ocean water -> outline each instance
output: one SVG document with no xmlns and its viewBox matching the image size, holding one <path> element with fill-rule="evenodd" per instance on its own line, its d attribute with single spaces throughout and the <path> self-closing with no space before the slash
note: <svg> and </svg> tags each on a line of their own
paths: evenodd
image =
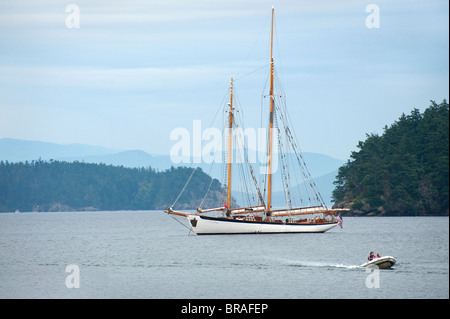
<svg viewBox="0 0 450 319">
<path fill-rule="evenodd" d="M 93 212 L 0 214 L 0 298 L 159 298 L 172 299 L 273 298 L 277 299 L 342 298 L 370 299 L 375 298 L 449 298 L 449 217 L 385 217 L 367 218 L 345 217 L 343 230 L 337 227 L 323 234 L 293 234 L 196 236 L 162 211 L 120 211 L 116 212 Z M 358 266 L 365 262 L 370 251 L 395 257 L 398 263 L 390 270 L 367 270 Z"/>
</svg>

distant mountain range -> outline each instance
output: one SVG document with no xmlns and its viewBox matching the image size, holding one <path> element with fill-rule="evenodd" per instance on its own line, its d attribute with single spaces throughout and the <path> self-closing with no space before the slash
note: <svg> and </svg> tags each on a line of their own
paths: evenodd
<svg viewBox="0 0 450 319">
<path fill-rule="evenodd" d="M 4 138 L 0 140 L 0 160 L 12 162 L 22 162 L 36 160 L 40 159 L 45 160 L 55 160 L 71 162 L 76 161 L 83 161 L 87 163 L 102 163 L 110 165 L 129 167 L 151 167 L 156 170 L 161 171 L 168 169 L 172 166 L 176 167 L 180 166 L 201 167 L 203 171 L 215 178 L 222 180 L 223 170 L 213 167 L 209 164 L 204 163 L 196 164 L 184 163 L 174 164 L 169 155 L 154 155 L 141 150 L 129 150 L 125 151 L 96 146 L 80 144 L 60 144 L 38 141 L 33 141 Z M 333 182 L 337 173 L 338 168 L 346 162 L 322 154 L 305 152 L 303 154 L 305 161 L 312 176 L 326 203 L 331 206 L 331 194 L 334 188 Z M 281 182 L 274 184 L 274 207 L 284 199 Z"/>
</svg>

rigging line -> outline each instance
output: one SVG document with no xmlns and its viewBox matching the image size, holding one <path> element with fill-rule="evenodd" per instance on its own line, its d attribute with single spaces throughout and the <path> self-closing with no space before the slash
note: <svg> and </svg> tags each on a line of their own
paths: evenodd
<svg viewBox="0 0 450 319">
<path fill-rule="evenodd" d="M 211 179 L 211 180 L 204 196 L 199 206 L 200 208 L 202 207 L 205 200 L 208 195 L 211 188 L 212 184 L 214 180 L 214 179 L 211 174 L 211 173 L 213 166 L 214 163 L 216 159 L 216 155 L 214 152 L 214 158 L 210 165 L 208 173 L 208 175 Z M 222 143 L 220 143 L 221 148 L 222 147 Z"/>
<path fill-rule="evenodd" d="M 304 181 L 305 190 L 310 201 L 311 201 L 311 196 L 310 191 L 307 187 L 308 183 L 309 184 L 311 185 L 310 180 L 311 177 L 308 171 L 302 155 L 296 148 L 296 146 L 295 142 L 292 137 L 290 130 L 287 127 L 286 132 L 286 134 L 292 146 L 294 153 L 294 154 L 301 169 L 301 171 Z M 314 188 L 311 188 L 312 191 L 315 192 Z"/>
<path fill-rule="evenodd" d="M 245 74 L 234 79 L 234 81 L 238 81 L 248 76 L 261 70 L 262 69 L 266 68 L 267 66 L 267 64 L 264 64 L 264 65 L 256 69 Z"/>
<path fill-rule="evenodd" d="M 237 73 L 238 76 L 248 62 L 250 58 L 250 57 L 253 53 L 256 46 L 259 41 L 264 30 L 265 30 L 268 23 L 270 19 L 268 18 L 272 15 L 270 13 L 269 16 L 268 14 L 264 20 L 264 23 L 249 53 L 247 57 Z"/>
<path fill-rule="evenodd" d="M 283 184 L 284 194 L 287 206 L 288 212 L 289 212 L 292 206 L 291 205 L 292 201 L 291 200 L 291 195 L 289 189 L 290 182 L 288 168 L 286 162 L 286 158 L 284 146 L 282 142 L 280 131 L 278 124 L 278 114 L 280 110 L 280 106 L 275 106 L 274 125 L 278 133 L 278 143 L 279 157 L 281 161 L 281 177 Z"/>
<path fill-rule="evenodd" d="M 248 194 L 247 195 L 247 201 L 251 204 L 250 197 L 249 186 L 247 181 L 250 180 L 249 176 L 248 171 L 244 169 L 244 163 L 248 166 L 251 175 L 259 198 L 264 204 L 264 200 L 261 197 L 260 188 L 259 190 L 258 184 L 253 172 L 248 156 L 248 149 L 244 134 L 240 140 L 238 134 L 235 135 L 236 141 L 236 149 L 239 151 L 237 155 L 241 154 L 241 160 L 245 161 L 240 165 L 240 172 L 242 172 L 243 179 L 245 188 L 244 193 Z M 244 128 L 243 122 L 245 124 L 244 117 L 244 112 L 241 112 L 242 110 L 238 95 L 236 95 L 237 105 L 237 110 L 235 118 L 235 126 L 241 128 L 243 134 Z M 252 191 L 253 199 L 255 194 Z"/>
<path fill-rule="evenodd" d="M 249 174 L 250 174 L 248 169 L 250 165 L 249 163 L 248 156 L 248 150 L 244 145 L 243 154 L 243 158 L 242 169 L 245 180 L 245 183 L 247 191 L 249 204 L 253 203 L 252 202 L 250 199 L 250 194 L 251 192 L 253 199 L 255 194 L 252 187 L 251 188 L 250 178 Z M 257 185 L 254 185 L 256 189 L 257 191 L 258 189 Z M 250 193 L 249 189 L 252 188 L 252 190 Z M 245 139 L 243 142 L 244 142 L 245 145 Z"/>
<path fill-rule="evenodd" d="M 192 178 L 195 172 L 199 167 L 199 165 L 197 165 L 193 170 L 187 181 L 183 187 L 183 188 L 179 194 L 178 195 L 174 202 L 170 207 L 173 207 L 177 202 L 185 190 L 187 186 Z M 210 128 L 214 122 L 215 122 L 220 110 L 223 109 L 223 106 L 222 106 L 218 108 L 214 117 L 209 126 Z M 199 146 L 200 150 L 202 149 L 204 141 L 203 142 L 203 138 Z M 226 93 L 220 105 L 223 105 L 227 95 Z M 194 152 L 192 155 L 196 154 L 198 154 Z"/>
<path fill-rule="evenodd" d="M 228 143 L 228 139 L 225 136 L 225 130 L 227 117 L 225 116 L 226 112 L 227 111 L 223 110 L 222 115 L 222 122 L 221 126 L 223 129 L 221 133 L 223 137 L 221 152 L 221 163 L 226 163 L 227 154 L 226 154 L 228 147 L 227 148 Z M 221 185 L 224 184 L 226 180 L 227 182 L 227 177 L 228 165 L 220 165 L 221 167 L 221 180 L 220 178 L 221 186 L 221 197 L 220 199 L 222 203 L 226 202 L 227 193 L 226 195 L 227 189 L 227 185 Z"/>
<path fill-rule="evenodd" d="M 278 114 L 277 110 L 279 110 L 279 106 L 275 106 L 274 113 L 274 129 L 276 130 L 277 134 L 277 141 L 279 153 L 279 157 L 281 161 L 281 177 L 283 185 L 285 199 L 287 206 L 288 213 L 290 213 L 291 207 L 291 202 L 289 188 L 289 182 L 287 174 L 287 168 L 285 159 L 284 148 L 281 138 L 280 130 L 278 124 Z"/>
<path fill-rule="evenodd" d="M 237 166 L 237 175 L 240 175 L 240 179 L 243 181 L 240 183 L 240 187 L 242 192 L 242 199 L 244 203 L 248 204 L 252 201 L 250 201 L 249 193 L 249 189 L 245 173 L 246 171 L 243 166 L 241 162 L 241 158 L 243 157 L 242 150 L 242 149 L 237 150 L 237 154 L 240 158 L 239 164 L 241 164 Z M 244 205 L 247 206 L 251 206 L 249 205 Z"/>
<path fill-rule="evenodd" d="M 269 81 L 269 77 L 270 71 L 266 76 L 263 88 L 261 95 L 260 104 L 260 127 L 266 127 L 263 123 L 264 115 L 266 114 L 265 105 L 265 100 L 266 94 L 265 96 L 266 89 Z"/>
<path fill-rule="evenodd" d="M 283 76 L 284 78 L 283 73 L 284 75 L 282 61 L 281 57 L 280 48 L 278 41 L 277 25 L 276 21 L 276 17 L 274 17 L 274 21 L 275 37 L 277 51 L 278 57 L 277 62 L 277 66 L 279 66 L 280 67 L 281 75 L 280 81 L 283 82 L 282 80 Z"/>
<path fill-rule="evenodd" d="M 266 76 L 263 89 L 261 94 L 260 105 L 260 128 L 268 128 L 269 126 L 270 116 L 265 108 L 266 108 L 265 98 L 268 96 L 265 93 L 269 82 L 270 74 L 270 70 Z M 260 183 L 263 188 L 263 196 L 265 199 L 266 195 L 267 185 L 268 181 L 267 174 L 263 174 L 261 178 L 261 183 Z M 268 142 L 269 138 L 268 137 L 269 133 L 267 130 L 265 138 L 266 144 L 265 142 L 266 147 L 264 151 L 264 158 L 267 162 L 268 156 Z M 258 158 L 260 158 L 262 151 L 258 149 L 257 154 Z M 259 168 L 261 175 L 261 162 Z M 263 165 L 267 165 L 266 161 Z M 258 135 L 258 140 L 260 137 Z M 270 47 L 270 40 L 269 45 Z"/>
<path fill-rule="evenodd" d="M 279 111 L 278 113 L 285 132 L 284 136 L 285 140 L 285 144 L 287 148 L 285 151 L 287 154 L 292 153 L 296 154 L 294 147 L 290 141 L 290 135 L 289 137 L 290 130 L 289 130 L 287 122 L 284 114 L 288 112 L 283 112 L 283 110 L 287 109 L 286 104 L 286 100 L 284 92 L 282 87 L 278 80 L 276 83 L 277 87 L 277 91 L 280 90 L 282 94 L 281 93 L 281 97 L 277 96 L 277 100 L 280 102 L 276 104 Z M 303 203 L 302 195 L 300 189 L 300 183 L 297 177 L 297 170 L 294 169 L 293 172 L 297 187 L 298 194 L 300 202 L 299 204 Z M 287 178 L 290 183 L 290 171 L 288 167 L 295 166 L 293 161 L 292 156 L 287 156 L 287 162 L 291 164 L 286 164 L 287 168 Z M 279 81 L 278 77 L 277 78 Z"/>
<path fill-rule="evenodd" d="M 174 202 L 170 207 L 172 207 L 176 204 L 178 200 L 181 196 L 185 190 L 187 186 L 192 178 L 195 172 L 198 167 L 198 166 L 194 168 L 191 173 L 189 177 L 182 190 L 179 194 Z"/>
<path fill-rule="evenodd" d="M 190 230 L 189 235 L 191 231 L 191 228 L 187 226 L 183 223 L 180 221 L 175 217 L 169 214 L 169 216 L 179 223 L 183 226 L 189 229 Z"/>
<path fill-rule="evenodd" d="M 248 170 L 243 171 L 248 173 L 247 174 L 247 175 L 248 180 L 251 180 L 248 178 L 249 176 L 249 172 L 251 176 L 256 190 L 259 198 L 262 203 L 264 203 L 264 201 L 262 198 L 259 185 L 257 180 L 254 174 L 252 166 L 250 163 L 248 151 L 248 146 L 245 139 L 245 135 L 244 133 L 243 140 L 239 142 L 242 143 L 243 153 L 243 159 L 248 168 Z M 255 150 L 255 156 L 254 160 L 256 161 L 257 154 L 258 150 Z M 241 116 L 243 121 L 243 113 Z M 253 191 L 252 194 L 254 195 Z"/>
<path fill-rule="evenodd" d="M 305 172 L 304 174 L 306 178 L 311 186 L 311 188 L 319 203 L 325 206 L 326 208 L 326 205 L 322 197 L 322 196 L 318 190 L 316 185 L 307 167 L 297 142 L 295 141 L 298 139 L 293 132 L 294 136 L 293 137 L 289 129 L 289 134 L 287 135 L 291 140 L 292 145 L 297 157 L 300 156 L 302 164 L 299 159 L 299 163 Z M 287 120 L 286 125 L 289 121 L 290 122 L 292 127 L 292 123 L 290 120 L 289 113 L 286 106 L 284 100 L 283 108 L 284 106 L 284 111 L 287 116 Z M 278 82 L 277 80 L 277 84 L 279 84 Z"/>
<path fill-rule="evenodd" d="M 291 167 L 293 167 L 290 154 L 292 153 L 292 147 L 290 142 L 286 135 L 286 130 L 282 110 L 280 105 L 278 105 L 278 107 L 279 113 L 283 128 L 284 133 L 285 132 L 284 136 L 284 140 L 282 140 L 283 145 L 285 149 L 284 152 L 289 156 L 283 155 L 285 161 L 286 171 L 286 175 L 285 179 L 287 180 L 288 185 L 291 185 L 290 168 Z M 296 170 L 293 170 L 294 176 L 295 178 L 296 176 Z M 291 203 L 293 202 L 292 197 L 290 197 Z M 289 196 L 291 191 L 288 188 L 289 192 Z M 297 178 L 296 180 L 297 184 L 298 184 Z M 301 193 L 300 196 L 300 200 L 301 198 Z"/>
<path fill-rule="evenodd" d="M 283 113 L 284 112 L 280 112 L 281 115 L 280 118 L 285 128 L 286 136 L 291 142 L 294 152 L 296 155 L 306 181 L 309 183 L 314 194 L 312 197 L 315 200 L 321 205 L 327 207 L 320 193 L 317 188 L 317 187 L 308 170 L 306 164 L 300 151 L 295 150 L 297 146 L 295 140 L 290 133 L 290 130 L 286 127 L 287 123 L 284 118 Z M 281 107 L 284 107 L 285 114 L 288 114 L 287 107 L 286 107 L 284 99 L 281 99 Z M 305 189 L 308 194 L 308 198 L 311 200 L 311 195 L 310 195 L 305 182 Z M 279 108 L 280 111 L 282 110 Z M 300 160 L 301 157 L 301 162 Z"/>
<path fill-rule="evenodd" d="M 318 190 L 316 185 L 310 173 L 307 168 L 305 161 L 301 153 L 297 153 L 299 154 L 296 154 L 298 162 L 302 168 L 302 172 L 306 181 L 307 181 L 310 186 L 314 196 L 311 197 L 311 196 L 308 191 L 308 188 L 306 188 L 307 184 L 305 182 L 305 189 L 307 190 L 309 199 L 311 202 L 311 198 L 316 199 L 319 204 L 326 207 L 325 203 L 319 191 Z"/>
<path fill-rule="evenodd" d="M 209 192 L 211 187 L 214 180 L 215 179 L 210 176 L 210 172 L 207 174 L 211 177 L 211 181 L 210 182 L 207 190 L 204 197 L 203 198 L 199 206 L 201 208 Z"/>
<path fill-rule="evenodd" d="M 211 180 L 204 196 L 199 206 L 200 208 L 202 207 L 205 200 L 208 195 L 211 188 L 212 184 L 214 180 L 214 179 L 211 174 L 212 169 L 216 158 L 216 154 L 214 152 L 215 157 L 213 161 L 211 162 L 208 173 L 208 176 L 210 176 Z M 222 147 L 222 143 L 220 143 L 220 147 Z M 213 123 L 215 121 L 214 119 Z M 227 166 L 225 165 L 224 165 L 225 167 Z M 217 117 L 217 114 L 216 115 Z"/>
<path fill-rule="evenodd" d="M 245 151 L 246 147 L 245 143 L 244 128 L 240 123 L 244 123 L 243 119 L 243 115 L 241 112 L 237 112 L 236 120 L 235 124 L 235 128 L 239 128 L 242 130 L 235 131 L 234 138 L 235 138 L 236 162 L 242 165 L 237 165 L 238 171 L 242 179 L 242 183 L 240 183 L 242 191 L 242 198 L 243 202 L 250 203 L 249 190 L 246 175 L 246 171 L 244 168 L 243 162 L 245 158 Z M 244 197 L 245 193 L 247 196 L 246 198 Z"/>
<path fill-rule="evenodd" d="M 221 182 L 223 183 L 222 194 L 222 203 L 228 203 L 228 192 L 231 187 L 231 180 L 228 180 L 228 175 L 232 173 L 233 170 L 229 171 L 230 168 L 228 164 L 229 162 L 230 151 L 229 148 L 229 143 L 232 143 L 232 139 L 230 142 L 229 140 L 231 132 L 228 128 L 229 116 L 224 115 L 230 111 L 224 110 L 223 117 L 224 119 L 222 127 L 223 128 L 222 133 L 223 138 L 222 161 L 223 165 L 222 165 L 222 178 Z M 234 118 L 232 124 L 232 126 L 234 122 Z M 227 207 L 227 210 L 231 208 Z"/>
<path fill-rule="evenodd" d="M 260 189 L 258 185 L 258 182 L 254 174 L 252 166 L 249 161 L 248 148 L 245 138 L 245 133 L 242 140 L 237 140 L 236 145 L 236 147 L 241 146 L 242 143 L 243 155 L 243 159 L 248 167 L 258 196 L 260 201 L 264 204 L 264 201 L 261 195 Z M 240 128 L 244 129 L 243 125 L 238 124 L 240 123 L 245 123 L 243 119 L 244 118 L 244 114 L 240 112 L 237 112 L 236 120 L 237 126 L 242 127 Z M 256 153 L 255 155 L 255 160 L 258 155 Z M 248 173 L 246 177 L 245 181 L 246 181 L 248 177 Z M 252 192 L 253 197 L 254 197 L 254 193 Z M 245 173 L 248 170 L 244 170 Z M 257 151 L 256 149 L 255 154 Z"/>
<path fill-rule="evenodd" d="M 298 192 L 299 202 L 300 200 L 299 204 L 300 206 L 303 202 L 303 199 L 302 194 L 300 190 L 300 183 L 298 179 L 297 172 L 294 168 L 293 173 L 295 181 L 296 188 Z M 289 149 L 289 153 L 293 153 L 292 147 L 290 144 L 288 139 L 286 135 L 285 136 L 286 144 L 288 145 Z M 289 155 L 288 160 L 290 164 L 288 165 L 294 167 L 295 164 L 291 155 L 290 157 Z"/>
</svg>

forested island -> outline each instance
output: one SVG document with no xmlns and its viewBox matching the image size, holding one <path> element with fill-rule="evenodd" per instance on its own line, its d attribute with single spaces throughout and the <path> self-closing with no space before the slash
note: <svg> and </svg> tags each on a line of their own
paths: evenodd
<svg viewBox="0 0 450 319">
<path fill-rule="evenodd" d="M 449 104 L 444 100 L 440 105 L 434 102 L 422 113 L 416 108 L 409 115 L 403 115 L 389 127 L 385 126 L 383 134 L 367 134 L 366 141 L 360 141 L 357 146 L 359 151 L 352 152 L 347 163 L 340 167 L 334 183 L 333 199 L 335 208 L 349 208 L 351 216 L 419 216 L 426 215 L 449 216 Z M 15 163 L 0 160 L 0 212 L 31 211 L 136 210 L 158 210 L 168 208 L 178 196 L 192 172 L 193 168 L 179 167 L 161 171 L 150 168 L 131 168 L 102 164 L 93 164 L 76 161 L 72 162 L 35 160 Z M 219 181 L 212 178 L 198 168 L 177 203 L 177 209 L 195 209 L 204 198 L 204 207 L 219 207 L 223 205 L 223 190 Z"/>
<path fill-rule="evenodd" d="M 385 127 L 382 135 L 368 134 L 366 140 L 358 144 L 359 151 L 352 153 L 348 162 L 339 169 L 333 193 L 334 207 L 344 207 L 350 209 L 349 215 L 358 216 L 375 215 L 394 216 L 449 215 L 449 104 L 444 100 L 440 105 L 432 101 L 430 106 L 422 113 L 415 109 L 408 115 L 403 114 L 396 122 L 389 127 Z"/>
<path fill-rule="evenodd" d="M 149 168 L 130 168 L 101 164 L 90 164 L 81 162 L 47 161 L 37 160 L 29 162 L 10 163 L 6 161 L 0 161 L 0 212 L 29 211 L 71 211 L 102 210 L 141 210 L 166 209 L 176 199 L 192 172 L 192 168 L 178 167 L 159 172 Z M 211 187 L 204 204 L 213 207 L 218 207 L 223 204 L 221 184 L 218 180 L 213 179 L 198 168 L 193 175 L 191 181 L 177 202 L 177 209 L 195 209 L 203 199 L 208 187 Z"/>
</svg>

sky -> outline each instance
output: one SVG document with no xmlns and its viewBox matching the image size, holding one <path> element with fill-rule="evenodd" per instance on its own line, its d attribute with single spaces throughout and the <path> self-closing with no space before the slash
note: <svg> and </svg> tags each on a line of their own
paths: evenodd
<svg viewBox="0 0 450 319">
<path fill-rule="evenodd" d="M 275 8 L 275 40 L 274 57 L 277 75 L 283 86 L 290 115 L 302 151 L 321 153 L 345 161 L 368 133 L 382 134 L 384 127 L 416 108 L 423 112 L 433 100 L 439 103 L 449 98 L 449 2 L 445 0 L 398 0 L 394 1 L 328 0 L 309 1 L 287 0 L 220 0 L 214 1 L 150 0 L 110 1 L 90 0 L 1 0 L 0 5 L 0 137 L 51 142 L 62 144 L 81 143 L 123 150 L 143 150 L 152 154 L 168 154 L 176 142 L 170 139 L 171 132 L 181 127 L 192 133 L 194 121 L 201 121 L 203 130 L 208 127 L 227 94 L 231 75 L 235 78 L 235 91 L 250 127 L 258 127 L 266 80 L 269 52 L 271 7 Z"/>
</svg>

